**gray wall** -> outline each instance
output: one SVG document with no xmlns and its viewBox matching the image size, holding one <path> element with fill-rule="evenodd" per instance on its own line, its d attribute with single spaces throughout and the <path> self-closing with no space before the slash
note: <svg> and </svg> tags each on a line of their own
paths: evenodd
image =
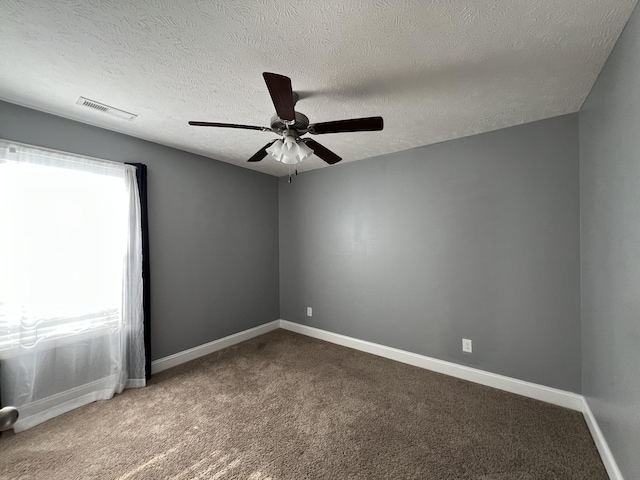
<svg viewBox="0 0 640 480">
<path fill-rule="evenodd" d="M 640 479 L 640 92 L 640 12 L 637 7 L 579 115 L 580 131 L 580 170 L 581 192 L 583 393 L 626 479 Z"/>
<path fill-rule="evenodd" d="M 148 178 L 152 313 L 152 357 L 157 359 L 279 318 L 278 267 L 278 182 L 276 178 L 163 146 L 0 101 L 0 138 L 122 162 L 140 162 L 148 165 Z"/>
<path fill-rule="evenodd" d="M 581 391 L 580 326 L 578 115 L 570 115 L 302 174 L 289 183 L 280 179 L 280 294 L 281 318 L 370 341 L 574 392 Z M 461 353 L 461 338 L 473 339 L 473 355 Z M 313 317 L 306 317 L 305 306 L 313 306 Z"/>
</svg>

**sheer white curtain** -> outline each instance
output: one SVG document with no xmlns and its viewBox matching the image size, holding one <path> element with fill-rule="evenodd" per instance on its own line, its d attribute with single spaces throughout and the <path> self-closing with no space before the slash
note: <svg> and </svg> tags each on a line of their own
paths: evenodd
<svg viewBox="0 0 640 480">
<path fill-rule="evenodd" d="M 17 407 L 21 414 L 14 431 L 22 431 L 57 415 L 96 400 L 107 399 L 126 388 L 145 385 L 142 295 L 142 266 L 140 205 L 134 167 L 7 142 L 0 140 L 0 389 L 3 404 Z"/>
</svg>

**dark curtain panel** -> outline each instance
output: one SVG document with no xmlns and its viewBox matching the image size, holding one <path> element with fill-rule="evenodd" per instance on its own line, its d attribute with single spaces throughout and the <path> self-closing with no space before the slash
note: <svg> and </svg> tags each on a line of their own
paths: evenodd
<svg viewBox="0 0 640 480">
<path fill-rule="evenodd" d="M 141 210 L 142 244 L 142 260 L 143 294 L 144 326 L 145 364 L 146 379 L 149 380 L 151 376 L 151 364 L 150 303 L 150 280 L 149 257 L 148 207 L 147 198 L 147 165 L 139 163 L 126 163 L 136 167 L 136 174 L 140 198 Z"/>
</svg>

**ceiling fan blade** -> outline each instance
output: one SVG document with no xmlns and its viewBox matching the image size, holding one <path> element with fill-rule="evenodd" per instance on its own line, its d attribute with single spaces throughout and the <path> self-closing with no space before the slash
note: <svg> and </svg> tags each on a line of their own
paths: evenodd
<svg viewBox="0 0 640 480">
<path fill-rule="evenodd" d="M 267 156 L 267 152 L 266 149 L 272 145 L 276 140 L 273 140 L 268 143 L 261 149 L 252 156 L 248 161 L 249 162 L 258 162 L 262 160 L 263 158 Z"/>
<path fill-rule="evenodd" d="M 294 101 L 294 97 L 290 78 L 282 75 L 267 72 L 263 72 L 263 76 L 270 94 L 278 116 L 282 120 L 291 121 L 295 120 Z"/>
<path fill-rule="evenodd" d="M 315 155 L 316 155 L 327 163 L 332 165 L 342 160 L 342 158 L 337 155 L 333 152 L 328 149 L 314 140 L 309 138 L 305 138 L 301 140 L 303 140 L 307 146 L 313 150 Z"/>
<path fill-rule="evenodd" d="M 258 126 L 237 124 L 220 123 L 214 122 L 188 121 L 189 125 L 194 126 L 222 127 L 225 128 L 246 129 L 253 130 L 268 131 L 272 131 L 271 128 Z"/>
<path fill-rule="evenodd" d="M 309 133 L 314 134 L 340 133 L 345 132 L 372 131 L 378 131 L 383 129 L 383 118 L 378 116 L 379 117 L 371 117 L 334 121 L 320 123 L 309 125 L 308 130 Z"/>
</svg>

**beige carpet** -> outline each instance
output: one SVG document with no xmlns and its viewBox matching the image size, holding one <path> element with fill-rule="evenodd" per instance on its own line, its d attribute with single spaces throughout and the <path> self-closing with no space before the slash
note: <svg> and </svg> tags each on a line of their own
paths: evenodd
<svg viewBox="0 0 640 480">
<path fill-rule="evenodd" d="M 5 479 L 288 479 L 476 479 L 480 480 L 555 479 L 604 479 L 608 478 L 580 413 L 377 357 L 282 330 L 278 330 L 156 375 L 146 389 L 129 390 L 109 401 L 98 402 L 73 411 L 20 434 L 6 432 L 0 439 L 0 478 Z"/>
</svg>

